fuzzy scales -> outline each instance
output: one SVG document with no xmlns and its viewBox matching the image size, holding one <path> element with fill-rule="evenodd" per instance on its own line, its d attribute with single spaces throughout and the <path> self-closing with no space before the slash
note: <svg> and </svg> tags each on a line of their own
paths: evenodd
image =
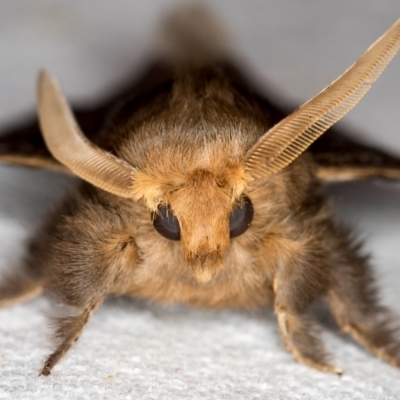
<svg viewBox="0 0 400 400">
<path fill-rule="evenodd" d="M 345 337 L 326 321 L 327 330 L 324 336 L 327 346 L 345 373 L 341 378 L 317 372 L 295 363 L 281 345 L 275 318 L 270 311 L 246 312 L 194 310 L 180 306 L 165 308 L 126 299 L 110 300 L 95 314 L 80 341 L 49 378 L 38 378 L 37 372 L 48 350 L 45 314 L 50 312 L 50 298 L 40 298 L 30 303 L 0 310 L 0 399 L 313 399 L 397 399 L 400 392 L 399 371 L 372 356 Z M 0 47 L 2 61 L 0 65 L 0 120 L 4 124 L 33 106 L 33 81 L 38 68 L 46 65 L 54 69 L 76 99 L 91 91 L 93 99 L 108 88 L 104 82 L 117 82 L 139 64 L 143 57 L 145 44 L 160 9 L 175 2 L 154 0 L 143 3 L 120 0 L 112 2 L 100 1 L 94 11 L 92 3 L 70 3 L 53 0 L 25 1 L 16 3 L 5 2 L 0 5 Z M 310 6 L 282 0 L 267 3 L 220 0 L 212 4 L 239 38 L 259 74 L 270 79 L 289 96 L 297 97 L 296 104 L 310 97 L 339 74 L 354 60 L 354 51 L 359 54 L 400 15 L 400 5 L 392 1 L 340 1 Z M 367 232 L 367 250 L 372 253 L 387 304 L 398 311 L 400 300 L 400 271 L 398 252 L 400 218 L 399 185 L 376 185 L 364 183 L 339 186 L 330 190 L 341 203 L 340 219 L 358 224 L 360 231 Z M 0 173 L 1 199 L 0 241 L 1 269 L 13 268 L 22 253 L 22 243 L 51 204 L 65 182 L 55 175 L 2 166 Z M 352 118 L 360 133 L 388 145 L 399 146 L 398 81 L 399 60 L 397 60 L 373 95 Z M 331 43 L 341 43 L 341 47 L 332 48 Z"/>
</svg>

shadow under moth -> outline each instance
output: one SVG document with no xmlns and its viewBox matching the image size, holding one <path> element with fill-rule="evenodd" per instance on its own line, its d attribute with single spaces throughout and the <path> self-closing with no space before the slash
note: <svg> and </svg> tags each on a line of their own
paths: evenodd
<svg viewBox="0 0 400 400">
<path fill-rule="evenodd" d="M 78 339 L 93 313 L 109 294 L 146 298 L 164 303 L 179 302 L 201 307 L 251 308 L 273 306 L 284 345 L 297 361 L 319 370 L 340 374 L 341 370 L 331 363 L 309 310 L 311 305 L 322 298 L 341 329 L 378 357 L 400 368 L 400 336 L 390 311 L 380 303 L 371 266 L 351 239 L 351 233 L 333 220 L 330 206 L 324 197 L 322 187 L 326 182 L 375 178 L 400 178 L 400 159 L 356 142 L 329 128 L 357 104 L 400 48 L 400 19 L 366 51 L 362 57 L 341 76 L 315 97 L 288 115 L 257 90 L 222 49 L 217 46 L 213 28 L 206 20 L 200 33 L 182 15 L 181 22 L 169 26 L 177 39 L 172 51 L 154 60 L 142 76 L 95 107 L 72 111 L 54 78 L 46 71 L 41 72 L 38 83 L 38 121 L 10 130 L 0 137 L 0 161 L 21 165 L 52 169 L 82 178 L 31 240 L 23 267 L 0 282 L 0 306 L 16 304 L 48 291 L 57 299 L 59 309 L 54 336 L 57 345 L 40 370 L 40 375 L 49 375 L 53 367 Z"/>
</svg>

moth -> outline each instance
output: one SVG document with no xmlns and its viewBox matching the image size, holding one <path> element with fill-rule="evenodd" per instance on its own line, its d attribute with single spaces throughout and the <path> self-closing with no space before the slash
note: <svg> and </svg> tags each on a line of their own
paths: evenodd
<svg viewBox="0 0 400 400">
<path fill-rule="evenodd" d="M 201 307 L 251 308 L 273 306 L 284 345 L 299 362 L 318 370 L 338 374 L 342 371 L 332 363 L 319 336 L 317 325 L 308 309 L 319 299 L 326 303 L 340 328 L 376 356 L 400 368 L 400 341 L 391 312 L 380 303 L 372 269 L 350 232 L 335 221 L 322 189 L 325 182 L 377 178 L 400 179 L 400 159 L 353 141 L 329 128 L 355 106 L 383 71 L 400 47 L 400 19 L 366 51 L 360 59 L 328 87 L 288 116 L 269 99 L 264 97 L 216 44 L 215 29 L 204 23 L 200 32 L 186 21 L 172 26 L 176 41 L 172 53 L 160 55 L 139 79 L 96 107 L 73 112 L 55 79 L 46 71 L 41 71 L 38 82 L 38 110 L 40 129 L 36 122 L 12 130 L 0 138 L 0 160 L 9 163 L 51 169 L 75 175 L 81 179 L 31 240 L 23 268 L 0 282 L 0 306 L 6 306 L 29 300 L 47 290 L 55 296 L 59 309 L 54 336 L 57 345 L 39 373 L 48 376 L 55 365 L 79 338 L 91 316 L 109 294 L 146 298 L 163 303 L 180 302 Z"/>
</svg>

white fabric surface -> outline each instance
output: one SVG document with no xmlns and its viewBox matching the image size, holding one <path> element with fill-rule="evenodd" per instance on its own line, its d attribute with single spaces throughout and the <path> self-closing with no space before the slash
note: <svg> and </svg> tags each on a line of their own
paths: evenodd
<svg viewBox="0 0 400 400">
<path fill-rule="evenodd" d="M 37 372 L 49 349 L 46 315 L 52 311 L 49 298 L 42 297 L 29 303 L 0 310 L 0 399 L 350 399 L 400 399 L 400 371 L 376 359 L 339 332 L 322 318 L 327 346 L 345 372 L 342 378 L 317 372 L 295 363 L 291 355 L 282 348 L 275 319 L 270 311 L 246 312 L 194 310 L 181 306 L 162 307 L 129 299 L 109 299 L 94 316 L 79 342 L 54 369 L 52 376 L 38 378 Z M 126 0 L 69 1 L 53 0 L 0 1 L 0 128 L 33 111 L 35 78 L 38 68 L 46 67 L 59 78 L 69 97 L 82 103 L 95 100 L 142 65 L 155 32 L 156 22 L 162 11 L 177 2 L 161 0 L 132 1 Z M 339 75 L 400 16 L 400 2 L 391 0 L 373 0 L 297 1 L 214 0 L 209 2 L 231 31 L 252 73 L 263 87 L 272 87 L 282 100 L 297 104 L 315 94 Z M 365 183 L 337 186 L 328 190 L 338 203 L 338 218 L 354 224 L 366 240 L 365 249 L 373 254 L 385 302 L 400 313 L 400 289 L 399 241 L 400 237 L 400 184 Z M 31 171 L 20 168 L 0 166 L 0 268 L 4 271 L 17 267 L 23 254 L 24 240 L 31 235 L 47 210 L 62 193 L 68 181 L 55 174 Z M 345 125 L 363 137 L 400 154 L 400 56 L 396 58 L 368 95 L 346 119 Z"/>
</svg>

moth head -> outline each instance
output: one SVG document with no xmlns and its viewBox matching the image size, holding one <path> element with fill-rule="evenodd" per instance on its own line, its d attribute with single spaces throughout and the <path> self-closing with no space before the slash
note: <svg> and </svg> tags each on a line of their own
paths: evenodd
<svg viewBox="0 0 400 400">
<path fill-rule="evenodd" d="M 233 216 L 246 219 L 253 215 L 251 201 L 243 195 L 247 180 L 269 177 L 286 167 L 309 147 L 317 138 L 355 106 L 388 64 L 400 47 L 400 19 L 376 42 L 372 45 L 362 57 L 340 77 L 320 93 L 261 136 L 236 167 L 242 177 L 234 184 L 228 178 L 232 175 L 196 168 L 168 191 L 155 186 L 145 194 L 147 204 L 154 213 L 154 227 L 161 233 L 176 229 L 175 236 L 169 239 L 180 239 L 185 260 L 199 281 L 207 281 L 222 265 L 222 261 L 233 235 L 232 222 Z M 45 142 L 54 157 L 78 176 L 91 184 L 120 197 L 137 199 L 141 192 L 139 186 L 145 181 L 140 178 L 142 171 L 91 143 L 80 130 L 66 101 L 56 81 L 46 72 L 42 72 L 39 77 L 38 96 L 39 119 Z"/>
<path fill-rule="evenodd" d="M 199 282 L 206 282 L 223 266 L 223 259 L 231 239 L 245 232 L 251 224 L 253 213 L 252 201 L 242 193 L 249 176 L 241 163 L 229 163 L 222 168 L 214 168 L 213 172 L 205 168 L 196 168 L 185 173 L 178 174 L 172 179 L 168 173 L 161 173 L 159 177 L 153 167 L 149 167 L 147 171 L 136 167 L 96 146 L 87 139 L 78 127 L 71 110 L 56 81 L 46 72 L 42 72 L 39 81 L 39 117 L 44 138 L 49 149 L 55 158 L 84 180 L 106 191 L 118 196 L 144 202 L 151 212 L 155 230 L 163 237 L 170 240 L 180 240 L 184 261 Z"/>
<path fill-rule="evenodd" d="M 234 197 L 233 185 L 221 174 L 216 174 L 203 169 L 197 169 L 188 174 L 181 185 L 163 196 L 163 202 L 157 207 L 157 211 L 153 213 L 154 228 L 164 237 L 171 240 L 180 240 L 184 261 L 199 282 L 208 282 L 215 273 L 223 267 L 223 260 L 231 239 L 241 235 L 250 227 L 253 217 L 253 207 L 250 199 L 243 194 L 238 197 Z"/>
</svg>

